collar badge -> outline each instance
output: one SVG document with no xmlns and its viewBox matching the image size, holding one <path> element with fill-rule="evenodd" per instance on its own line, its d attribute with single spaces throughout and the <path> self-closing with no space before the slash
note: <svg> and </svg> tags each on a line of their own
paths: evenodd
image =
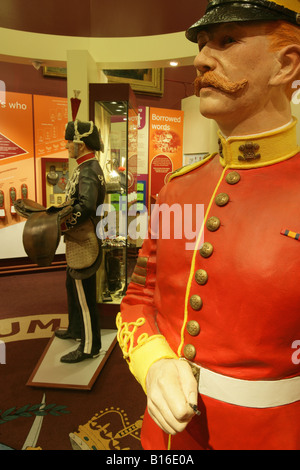
<svg viewBox="0 0 300 470">
<path fill-rule="evenodd" d="M 240 152 L 242 152 L 244 156 L 240 155 L 239 154 L 238 160 L 241 161 L 250 161 L 257 160 L 261 158 L 261 155 L 256 153 L 259 149 L 260 148 L 258 144 L 255 144 L 251 142 L 249 142 L 239 147 Z"/>
</svg>

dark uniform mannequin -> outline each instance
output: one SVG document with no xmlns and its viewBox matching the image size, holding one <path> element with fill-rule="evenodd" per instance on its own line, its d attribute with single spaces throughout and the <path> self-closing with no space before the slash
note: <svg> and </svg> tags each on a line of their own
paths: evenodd
<svg viewBox="0 0 300 470">
<path fill-rule="evenodd" d="M 82 122 L 77 120 L 68 123 L 65 134 L 65 138 L 68 142 L 66 146 L 69 151 L 69 157 L 76 159 L 77 165 L 66 187 L 66 200 L 74 199 L 73 212 L 70 218 L 62 229 L 65 235 L 67 264 L 67 272 L 66 283 L 68 302 L 69 324 L 67 331 L 56 331 L 56 336 L 62 339 L 77 339 L 81 341 L 77 350 L 71 352 L 61 358 L 61 362 L 76 363 L 88 358 L 98 357 L 101 346 L 101 340 L 96 299 L 96 272 L 100 265 L 102 257 L 101 242 L 97 239 L 95 231 L 97 222 L 96 213 L 97 207 L 104 202 L 105 192 L 105 182 L 102 170 L 94 152 L 104 149 L 98 130 L 92 122 Z M 68 248 L 72 244 L 72 258 L 78 259 L 75 265 L 68 258 Z M 78 247 L 78 251 L 76 256 L 76 241 L 78 230 L 81 243 Z M 84 256 L 79 252 L 85 243 L 85 251 Z M 86 262 L 87 258 L 92 260 L 88 266 Z M 87 240 L 83 242 L 84 236 L 87 232 Z"/>
</svg>

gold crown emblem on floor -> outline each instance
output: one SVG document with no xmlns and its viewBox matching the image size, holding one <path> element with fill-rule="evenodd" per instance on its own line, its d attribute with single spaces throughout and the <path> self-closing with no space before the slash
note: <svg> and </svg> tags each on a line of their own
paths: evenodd
<svg viewBox="0 0 300 470">
<path fill-rule="evenodd" d="M 142 426 L 143 416 L 142 416 L 133 423 L 131 424 L 125 411 L 120 409 L 121 408 L 111 408 L 100 411 L 85 424 L 79 426 L 78 431 L 70 434 L 69 436 L 73 450 L 131 450 L 132 446 L 136 440 L 140 441 L 140 430 Z"/>
</svg>

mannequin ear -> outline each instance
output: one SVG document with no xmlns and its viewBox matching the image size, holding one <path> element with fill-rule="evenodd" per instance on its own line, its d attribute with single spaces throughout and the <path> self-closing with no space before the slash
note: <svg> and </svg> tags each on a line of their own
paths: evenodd
<svg viewBox="0 0 300 470">
<path fill-rule="evenodd" d="M 85 142 L 74 142 L 74 152 L 75 158 L 77 158 L 83 154 L 86 147 L 84 143 Z"/>
<path fill-rule="evenodd" d="M 78 155 L 80 156 L 85 153 L 86 153 L 86 146 L 84 142 L 82 142 L 78 144 Z"/>
<path fill-rule="evenodd" d="M 276 53 L 276 57 L 278 62 L 278 68 L 276 72 L 270 81 L 270 85 L 286 85 L 290 83 L 299 78 L 300 74 L 300 46 L 293 44 L 285 47 Z"/>
</svg>

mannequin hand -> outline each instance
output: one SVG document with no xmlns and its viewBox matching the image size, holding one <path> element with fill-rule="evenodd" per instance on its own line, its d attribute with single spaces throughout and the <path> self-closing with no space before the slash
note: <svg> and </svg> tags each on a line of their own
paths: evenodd
<svg viewBox="0 0 300 470">
<path fill-rule="evenodd" d="M 176 359 L 163 359 L 154 363 L 149 369 L 146 379 L 146 385 L 148 402 L 147 402 L 149 414 L 159 427 L 165 432 L 173 435 L 184 430 L 187 425 L 194 415 L 194 413 L 189 403 L 197 405 L 197 399 L 198 395 L 197 384 L 190 367 L 188 363 L 184 361 Z"/>
</svg>

